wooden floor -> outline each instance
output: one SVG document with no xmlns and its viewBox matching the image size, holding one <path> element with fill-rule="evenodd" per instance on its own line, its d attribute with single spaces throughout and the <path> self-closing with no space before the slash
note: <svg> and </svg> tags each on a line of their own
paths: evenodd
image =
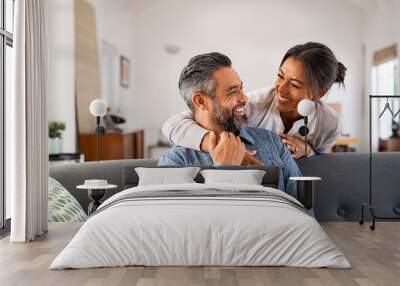
<svg viewBox="0 0 400 286">
<path fill-rule="evenodd" d="M 138 285 L 142 286 L 159 285 L 175 286 L 186 285 L 283 285 L 379 285 L 387 286 L 400 284 L 400 224 L 396 222 L 378 222 L 376 231 L 370 231 L 367 225 L 361 226 L 356 223 L 322 223 L 323 227 L 332 239 L 344 253 L 352 264 L 353 268 L 348 270 L 330 269 L 311 269 L 280 267 L 137 267 L 107 268 L 83 270 L 48 270 L 49 264 L 73 236 L 79 228 L 80 224 L 51 223 L 49 227 L 49 234 L 29 244 L 10 244 L 8 238 L 0 241 L 0 286 L 35 285 L 71 286 L 80 285 Z"/>
</svg>

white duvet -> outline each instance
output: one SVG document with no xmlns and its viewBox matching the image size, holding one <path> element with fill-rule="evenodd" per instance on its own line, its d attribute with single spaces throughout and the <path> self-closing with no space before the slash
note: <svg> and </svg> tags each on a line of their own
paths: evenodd
<svg viewBox="0 0 400 286">
<path fill-rule="evenodd" d="M 299 203 L 293 198 L 278 190 L 261 186 L 230 184 L 181 184 L 175 185 L 137 187 L 123 191 L 106 200 L 98 210 L 104 209 L 87 220 L 72 240 L 50 265 L 50 269 L 106 267 L 135 265 L 156 266 L 279 266 L 351 268 L 350 264 L 341 252 L 330 239 L 315 219 L 291 204 L 283 201 Z M 265 200 L 261 198 L 231 197 L 190 197 L 154 198 L 116 201 L 135 192 L 179 190 L 206 192 L 211 189 L 221 191 L 248 191 L 253 190 L 264 191 L 282 200 Z"/>
</svg>

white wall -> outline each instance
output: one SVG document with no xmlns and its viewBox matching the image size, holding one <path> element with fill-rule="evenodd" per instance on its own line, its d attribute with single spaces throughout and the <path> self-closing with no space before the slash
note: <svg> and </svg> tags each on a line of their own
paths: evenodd
<svg viewBox="0 0 400 286">
<path fill-rule="evenodd" d="M 49 59 L 48 114 L 49 120 L 60 120 L 66 122 L 66 129 L 63 135 L 63 151 L 67 153 L 76 151 L 76 139 L 75 104 L 75 69 L 74 64 L 75 60 L 74 47 L 74 0 L 47 0 L 48 16 Z"/>
<path fill-rule="evenodd" d="M 130 19 L 132 15 L 132 11 L 128 0 L 111 1 L 107 0 L 87 0 L 96 9 L 97 28 L 99 47 L 102 40 L 112 45 L 120 56 L 122 55 L 131 60 L 134 56 L 131 27 Z M 130 109 L 128 105 L 132 105 L 133 91 L 132 73 L 131 71 L 130 86 L 127 88 L 119 85 L 117 89 L 117 94 L 113 95 L 115 100 L 120 109 L 115 111 L 124 116 L 130 113 Z M 127 127 L 131 131 L 134 127 L 133 123 Z M 119 83 L 119 73 L 117 76 Z M 134 68 L 131 64 L 132 70 Z"/>
<path fill-rule="evenodd" d="M 133 72 L 133 96 L 127 106 L 135 111 L 128 116 L 132 124 L 145 126 L 148 143 L 153 143 L 157 138 L 158 130 L 169 116 L 182 110 L 185 106 L 178 93 L 177 84 L 180 71 L 189 58 L 197 54 L 212 51 L 220 51 L 230 56 L 248 91 L 273 84 L 278 66 L 283 55 L 287 49 L 296 44 L 308 41 L 319 41 L 328 45 L 348 68 L 345 90 L 333 90 L 329 96 L 327 101 L 341 101 L 343 110 L 344 132 L 360 138 L 362 131 L 359 127 L 362 121 L 361 111 L 362 53 L 364 11 L 351 2 L 344 0 L 330 1 L 308 0 L 295 1 L 287 0 L 276 1 L 272 0 L 236 1 L 223 0 L 217 1 L 209 0 L 197 1 L 172 0 L 159 2 L 150 9 L 131 17 L 131 34 L 134 51 L 132 60 Z M 174 55 L 167 54 L 163 48 L 167 45 L 176 45 L 181 47 L 180 53 Z"/>
<path fill-rule="evenodd" d="M 116 97 L 119 104 L 119 113 L 127 119 L 127 130 L 145 129 L 145 144 L 155 144 L 159 135 L 159 129 L 168 117 L 186 108 L 178 93 L 177 84 L 180 71 L 189 58 L 197 54 L 212 51 L 220 51 L 230 56 L 248 91 L 273 84 L 279 63 L 286 50 L 296 44 L 308 41 L 319 41 L 328 45 L 348 69 L 346 80 L 346 90 L 333 88 L 328 97 L 327 102 L 342 102 L 344 133 L 360 138 L 363 143 L 367 141 L 366 99 L 369 89 L 369 77 L 368 73 L 373 50 L 378 49 L 399 40 L 399 0 L 371 0 L 367 1 L 345 0 L 326 1 L 314 0 L 283 0 L 279 1 L 269 0 L 237 1 L 223 0 L 217 1 L 209 0 L 199 1 L 177 0 L 88 0 L 96 9 L 97 18 L 98 40 L 105 40 L 114 46 L 120 55 L 128 57 L 131 61 L 131 79 L 129 89 L 119 87 Z M 60 69 L 60 75 L 54 76 L 60 81 L 72 83 L 64 90 L 55 82 L 57 94 L 57 105 L 72 92 L 73 66 L 73 57 L 69 50 L 61 54 L 66 68 Z M 62 39 L 68 39 L 64 46 L 73 46 L 73 30 L 69 22 L 72 16 L 67 17 L 68 8 L 59 15 L 52 15 L 54 25 L 50 25 Z M 175 45 L 180 47 L 180 52 L 172 55 L 165 51 L 166 45 Z M 67 111 L 56 109 L 49 114 L 73 114 L 69 106 Z M 48 0 L 57 8 L 68 0 Z M 60 32 L 60 27 L 67 30 L 67 34 Z M 367 151 L 365 143 L 360 151 Z M 365 57 L 362 49 L 365 45 Z M 74 99 L 71 95 L 69 102 Z M 70 33 L 67 27 L 71 27 Z"/>
</svg>

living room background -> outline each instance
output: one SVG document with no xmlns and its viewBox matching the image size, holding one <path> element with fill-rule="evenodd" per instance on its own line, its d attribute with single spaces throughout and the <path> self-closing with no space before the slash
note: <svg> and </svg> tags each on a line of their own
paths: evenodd
<svg viewBox="0 0 400 286">
<path fill-rule="evenodd" d="M 118 54 L 130 60 L 129 88 L 118 85 L 113 97 L 117 103 L 114 111 L 126 119 L 125 130 L 130 131 L 140 129 L 144 130 L 146 146 L 156 144 L 160 136 L 160 129 L 167 118 L 185 109 L 185 105 L 178 92 L 177 83 L 180 71 L 187 59 L 196 54 L 216 50 L 229 55 L 243 80 L 247 91 L 273 85 L 279 63 L 284 52 L 295 44 L 310 41 L 319 41 L 328 45 L 348 68 L 345 89 L 334 87 L 324 101 L 340 107 L 344 134 L 357 139 L 356 151 L 368 151 L 368 129 L 367 96 L 371 90 L 371 74 L 373 53 L 378 50 L 399 42 L 400 38 L 398 29 L 400 8 L 398 1 L 358 1 L 354 0 L 320 1 L 305 0 L 297 1 L 235 1 L 234 5 L 229 1 L 161 1 L 118 1 L 88 0 L 95 12 L 99 51 L 103 42 L 112 46 Z M 76 152 L 74 93 L 75 76 L 74 68 L 74 0 L 59 1 L 49 0 L 50 42 L 52 46 L 50 72 L 52 84 L 49 95 L 49 119 L 65 120 L 67 127 L 64 136 L 64 152 Z"/>
</svg>

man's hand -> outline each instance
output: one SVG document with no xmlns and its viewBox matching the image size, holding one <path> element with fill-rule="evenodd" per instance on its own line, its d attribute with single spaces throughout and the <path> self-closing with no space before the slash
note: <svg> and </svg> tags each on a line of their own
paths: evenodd
<svg viewBox="0 0 400 286">
<path fill-rule="evenodd" d="M 243 166 L 262 165 L 262 163 L 254 157 L 257 151 L 255 150 L 246 150 L 244 157 L 241 163 L 242 167 Z M 210 132 L 207 132 L 203 138 L 201 145 L 201 151 L 204 152 L 209 152 L 210 138 Z"/>
<path fill-rule="evenodd" d="M 301 139 L 294 136 L 291 136 L 286 134 L 280 133 L 279 136 L 281 137 L 282 141 L 287 147 L 291 152 L 294 159 L 297 159 L 309 154 L 311 151 L 311 147 L 307 142 L 307 154 L 305 154 L 305 142 Z"/>
<path fill-rule="evenodd" d="M 240 165 L 242 162 L 246 151 L 244 143 L 242 143 L 239 136 L 235 137 L 233 133 L 226 132 L 222 132 L 219 139 L 219 142 L 217 142 L 217 136 L 214 132 L 210 132 L 210 138 L 209 151 L 212 159 L 214 163 L 225 165 Z"/>
</svg>

